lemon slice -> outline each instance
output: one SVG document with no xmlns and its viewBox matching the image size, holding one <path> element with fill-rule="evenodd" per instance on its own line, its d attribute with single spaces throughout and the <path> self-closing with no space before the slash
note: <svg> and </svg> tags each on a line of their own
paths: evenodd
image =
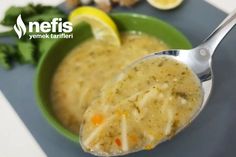
<svg viewBox="0 0 236 157">
<path fill-rule="evenodd" d="M 69 16 L 69 21 L 73 23 L 71 24 L 77 24 L 83 22 L 89 23 L 91 27 L 95 38 L 98 40 L 102 40 L 108 42 L 106 43 L 111 44 L 116 46 L 120 46 L 120 40 L 118 30 L 116 25 L 114 21 L 104 12 L 96 8 L 92 7 L 84 6 L 85 7 L 80 7 L 72 11 Z"/>
<path fill-rule="evenodd" d="M 149 3 L 150 4 L 156 8 L 163 10 L 166 10 L 173 9 L 179 6 L 183 1 L 184 0 L 147 0 Z"/>
</svg>

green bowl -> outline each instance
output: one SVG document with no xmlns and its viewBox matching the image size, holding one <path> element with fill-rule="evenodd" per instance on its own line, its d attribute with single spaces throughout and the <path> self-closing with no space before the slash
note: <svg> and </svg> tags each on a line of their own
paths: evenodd
<svg viewBox="0 0 236 157">
<path fill-rule="evenodd" d="M 75 38 L 71 39 L 61 39 L 56 42 L 53 46 L 41 59 L 37 69 L 35 84 L 35 91 L 36 95 L 37 103 L 43 114 L 49 123 L 51 125 L 64 136 L 73 141 L 77 143 L 79 142 L 79 136 L 73 133 L 63 126 L 55 117 L 51 108 L 50 93 L 51 82 L 54 72 L 59 64 L 66 55 L 75 47 L 87 39 L 93 37 L 89 24 L 83 23 L 74 28 L 73 33 Z M 168 24 L 162 21 L 155 18 L 137 14 L 123 13 L 116 13 L 111 15 L 112 19 L 114 20 L 117 25 L 120 32 L 140 32 L 154 36 L 155 36 L 163 41 L 172 49 L 179 49 L 177 48 L 185 49 L 189 49 L 192 47 L 190 43 L 184 35 Z"/>
</svg>

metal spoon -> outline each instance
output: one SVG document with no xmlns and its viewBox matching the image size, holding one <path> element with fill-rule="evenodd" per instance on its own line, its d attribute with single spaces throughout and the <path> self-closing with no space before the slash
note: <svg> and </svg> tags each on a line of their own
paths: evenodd
<svg viewBox="0 0 236 157">
<path fill-rule="evenodd" d="M 230 14 L 216 29 L 202 44 L 195 48 L 190 50 L 170 50 L 159 52 L 154 53 L 144 57 L 131 64 L 127 67 L 124 70 L 116 79 L 120 79 L 119 78 L 133 67 L 150 59 L 151 59 L 162 56 L 167 56 L 172 57 L 177 60 L 187 65 L 198 77 L 201 82 L 203 91 L 204 93 L 204 98 L 202 104 L 200 108 L 194 115 L 187 124 L 177 130 L 176 134 L 181 131 L 191 123 L 199 114 L 202 110 L 206 104 L 211 92 L 213 83 L 213 74 L 211 65 L 212 63 L 212 57 L 215 51 L 215 50 L 222 40 L 233 27 L 236 23 L 236 10 Z M 96 152 L 91 150 L 87 150 L 84 146 L 82 142 L 81 144 L 82 148 L 87 152 L 88 152 L 95 155 L 102 156 L 110 156 L 123 155 L 134 152 L 140 151 L 140 149 L 135 150 L 131 150 L 128 152 L 121 152 L 117 154 L 116 153 L 112 154 L 104 154 L 100 152 Z M 162 140 L 162 141 L 157 144 L 159 144 L 167 140 L 169 138 L 167 138 Z M 81 131 L 82 129 L 84 127 L 81 127 Z"/>
<path fill-rule="evenodd" d="M 196 118 L 205 106 L 210 95 L 212 89 L 213 81 L 213 73 L 211 65 L 212 65 L 212 56 L 213 56 L 216 49 L 221 42 L 224 38 L 236 24 L 236 10 L 235 10 L 230 14 L 226 17 L 226 18 L 213 32 L 208 38 L 203 41 L 203 43 L 195 48 L 188 50 L 168 50 L 160 52 L 157 52 L 146 56 L 138 60 L 127 67 L 124 71 L 128 70 L 136 65 L 149 59 L 151 59 L 155 57 L 165 56 L 169 56 L 187 65 L 198 77 L 201 82 L 204 94 L 204 98 L 201 107 L 190 121 L 191 122 L 187 124 L 183 127 L 178 130 L 177 133 L 184 129 L 187 126 Z"/>
</svg>

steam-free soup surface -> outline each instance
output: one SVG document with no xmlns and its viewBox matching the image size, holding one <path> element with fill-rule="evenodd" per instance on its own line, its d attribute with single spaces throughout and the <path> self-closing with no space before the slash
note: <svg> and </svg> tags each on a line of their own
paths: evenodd
<svg viewBox="0 0 236 157">
<path fill-rule="evenodd" d="M 193 72 L 185 65 L 169 57 L 156 57 L 158 58 L 149 59 L 134 66 L 129 70 L 124 72 L 115 80 L 104 87 L 101 95 L 87 110 L 84 115 L 84 122 L 81 127 L 81 143 L 84 149 L 96 155 L 100 155 L 105 156 L 127 154 L 127 153 L 144 149 L 149 149 L 153 148 L 162 141 L 169 138 L 175 134 L 177 130 L 185 126 L 199 109 L 202 101 L 202 91 L 200 82 Z"/>
<path fill-rule="evenodd" d="M 85 110 L 90 106 L 95 99 L 99 97 L 102 87 L 115 77 L 122 69 L 135 60 L 149 53 L 169 49 L 162 41 L 150 36 L 142 34 L 121 34 L 122 46 L 118 48 L 107 44 L 107 43 L 93 39 L 86 41 L 67 55 L 57 69 L 53 79 L 51 91 L 51 95 L 53 106 L 53 111 L 61 123 L 67 128 L 78 135 Z"/>
</svg>

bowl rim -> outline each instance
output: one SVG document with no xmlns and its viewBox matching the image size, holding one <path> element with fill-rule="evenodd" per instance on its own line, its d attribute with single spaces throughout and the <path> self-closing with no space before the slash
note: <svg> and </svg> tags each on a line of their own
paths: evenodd
<svg viewBox="0 0 236 157">
<path fill-rule="evenodd" d="M 46 120 L 48 124 L 54 128 L 58 132 L 63 136 L 72 141 L 76 143 L 79 143 L 79 136 L 65 128 L 60 122 L 56 120 L 55 116 L 50 113 L 46 107 L 46 105 L 50 105 L 48 104 L 44 104 L 42 97 L 40 95 L 39 85 L 41 72 L 42 65 L 43 65 L 45 60 L 48 56 L 48 55 L 51 50 L 55 45 L 56 45 L 57 41 L 47 52 L 43 54 L 37 66 L 37 67 L 34 79 L 34 90 L 36 99 L 36 103 L 41 113 Z M 112 18 L 114 17 L 123 18 L 121 17 L 141 18 L 145 20 L 150 20 L 156 23 L 160 24 L 169 29 L 170 29 L 176 33 L 184 40 L 187 47 L 191 48 L 193 46 L 192 45 L 189 40 L 185 35 L 170 24 L 160 19 L 153 16 L 146 15 L 142 14 L 135 13 L 121 12 L 122 13 L 116 12 L 118 13 L 112 13 L 108 15 Z"/>
</svg>

